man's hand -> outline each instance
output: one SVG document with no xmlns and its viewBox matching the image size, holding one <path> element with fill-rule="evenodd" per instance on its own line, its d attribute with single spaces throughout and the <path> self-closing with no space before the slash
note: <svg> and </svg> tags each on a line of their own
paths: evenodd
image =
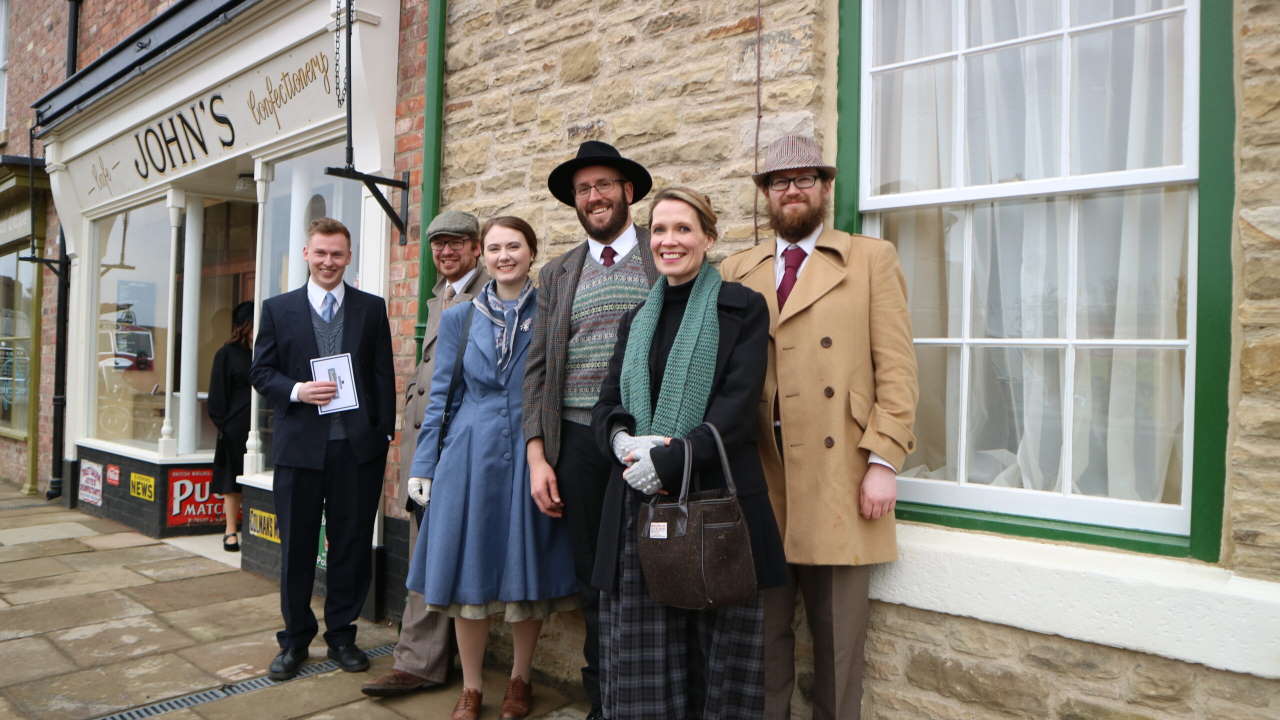
<svg viewBox="0 0 1280 720">
<path fill-rule="evenodd" d="M 558 518 L 562 517 L 564 507 L 559 494 L 555 471 L 545 458 L 543 440 L 539 437 L 529 441 L 527 445 L 527 459 L 530 471 L 531 494 L 540 511 L 549 517 Z"/>
<path fill-rule="evenodd" d="M 411 499 L 420 506 L 426 506 L 430 498 L 430 494 L 432 479 L 427 478 L 409 477 L 407 484 L 407 493 L 410 499 Z"/>
<path fill-rule="evenodd" d="M 319 406 L 325 405 L 333 399 L 337 391 L 337 384 L 329 381 L 312 381 L 299 384 L 298 399 L 302 402 Z"/>
<path fill-rule="evenodd" d="M 868 467 L 861 484 L 860 499 L 860 512 L 863 518 L 870 520 L 876 520 L 892 512 L 896 503 L 897 488 L 896 481 L 896 476 L 893 470 L 886 466 L 872 463 Z"/>
</svg>

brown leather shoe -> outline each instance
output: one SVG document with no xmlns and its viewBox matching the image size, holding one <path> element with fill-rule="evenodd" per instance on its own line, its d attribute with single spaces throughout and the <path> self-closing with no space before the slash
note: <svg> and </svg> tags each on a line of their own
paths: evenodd
<svg viewBox="0 0 1280 720">
<path fill-rule="evenodd" d="M 524 720 L 530 712 L 532 691 L 531 684 L 517 677 L 510 679 L 501 707 L 501 720 Z"/>
<path fill-rule="evenodd" d="M 451 715 L 451 720 L 478 720 L 482 701 L 482 692 L 477 689 L 472 689 L 464 687 Z"/>
<path fill-rule="evenodd" d="M 375 697 L 391 697 L 405 695 L 416 691 L 433 687 L 437 685 L 427 679 L 404 671 L 393 670 L 363 685 L 361 689 L 364 694 Z"/>
</svg>

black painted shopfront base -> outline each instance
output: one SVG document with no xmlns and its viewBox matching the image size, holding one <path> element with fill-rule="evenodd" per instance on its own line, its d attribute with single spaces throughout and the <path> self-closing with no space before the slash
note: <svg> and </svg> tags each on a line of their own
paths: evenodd
<svg viewBox="0 0 1280 720">
<path fill-rule="evenodd" d="M 370 548 L 372 577 L 369 594 L 361 614 L 367 620 L 376 621 L 389 619 L 398 621 L 403 613 L 405 594 L 404 584 L 408 569 L 408 521 L 393 518 L 384 518 L 384 546 Z M 241 568 L 269 579 L 278 583 L 281 565 L 279 536 L 272 492 L 250 486 L 242 486 L 243 525 L 241 535 Z M 313 595 L 323 597 L 326 591 L 326 573 L 324 567 L 317 567 Z"/>
<path fill-rule="evenodd" d="M 208 492 L 209 464 L 157 464 L 84 446 L 79 448 L 79 459 L 64 479 L 63 502 L 68 506 L 90 515 L 119 522 L 145 535 L 155 538 L 203 534 L 221 533 L 224 525 L 220 499 Z"/>
</svg>

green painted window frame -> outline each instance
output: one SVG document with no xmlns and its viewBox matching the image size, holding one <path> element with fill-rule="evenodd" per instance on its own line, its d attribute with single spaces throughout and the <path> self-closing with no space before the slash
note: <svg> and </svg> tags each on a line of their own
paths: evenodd
<svg viewBox="0 0 1280 720">
<path fill-rule="evenodd" d="M 1195 397 L 1195 414 L 1191 529 L 1187 536 L 1120 529 L 914 503 L 899 503 L 897 510 L 898 519 L 1033 538 L 1113 547 L 1140 552 L 1217 562 L 1221 555 L 1228 418 L 1228 379 L 1231 368 L 1231 331 L 1232 287 L 1231 244 L 1235 191 L 1234 142 L 1235 110 L 1233 48 L 1233 3 L 1205 0 L 1200 5 L 1200 136 L 1199 140 L 1198 285 Z M 861 0 L 838 0 L 840 50 L 837 65 L 837 133 L 835 225 L 846 232 L 859 232 L 863 223 L 858 204 L 860 88 Z"/>
</svg>

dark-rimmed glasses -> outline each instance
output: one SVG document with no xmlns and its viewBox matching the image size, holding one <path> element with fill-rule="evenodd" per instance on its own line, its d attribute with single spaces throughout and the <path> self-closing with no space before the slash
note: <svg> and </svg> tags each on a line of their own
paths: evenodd
<svg viewBox="0 0 1280 720">
<path fill-rule="evenodd" d="M 768 184 L 768 188 L 775 192 L 785 192 L 792 183 L 798 189 L 808 189 L 814 187 L 819 179 L 819 175 L 802 175 L 793 177 L 777 177 L 771 178 Z"/>
</svg>

